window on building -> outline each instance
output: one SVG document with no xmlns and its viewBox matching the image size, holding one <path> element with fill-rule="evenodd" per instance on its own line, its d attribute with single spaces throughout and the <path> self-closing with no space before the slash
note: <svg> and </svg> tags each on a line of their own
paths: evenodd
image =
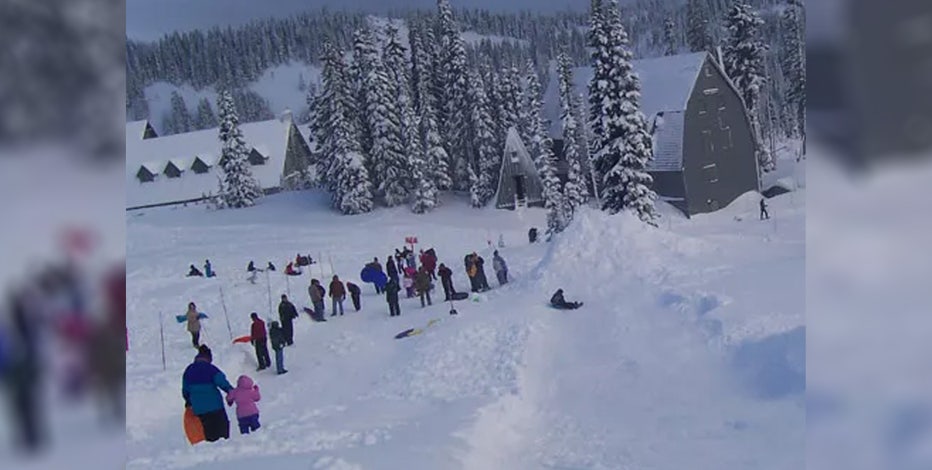
<svg viewBox="0 0 932 470">
<path fill-rule="evenodd" d="M 705 180 L 710 183 L 718 183 L 718 178 L 717 165 L 713 163 L 713 164 L 704 165 L 702 170 Z"/>
<path fill-rule="evenodd" d="M 712 159 L 715 151 L 714 142 L 711 130 L 704 130 L 702 132 L 703 148 L 707 158 Z"/>
<path fill-rule="evenodd" d="M 191 169 L 197 174 L 203 174 L 209 172 L 209 166 L 204 161 L 199 158 L 195 158 L 194 162 L 192 164 Z"/>
<path fill-rule="evenodd" d="M 699 103 L 699 113 L 700 115 L 704 115 L 708 113 L 708 106 L 705 100 L 700 98 Z"/>
<path fill-rule="evenodd" d="M 176 178 L 180 177 L 182 172 L 177 166 L 172 163 L 168 163 L 165 168 L 163 173 L 169 178 Z"/>
<path fill-rule="evenodd" d="M 703 67 L 704 73 L 706 77 L 710 77 L 712 76 L 712 72 L 711 67 L 707 62 Z"/>
<path fill-rule="evenodd" d="M 267 159 L 267 158 L 255 149 L 253 148 L 249 155 L 248 160 L 251 165 L 264 165 Z"/>
<path fill-rule="evenodd" d="M 143 166 L 138 170 L 136 176 L 138 180 L 142 183 L 153 182 L 155 178 L 155 175 Z"/>
<path fill-rule="evenodd" d="M 723 149 L 731 149 L 734 147 L 732 131 L 730 128 L 724 128 L 723 131 Z"/>
</svg>

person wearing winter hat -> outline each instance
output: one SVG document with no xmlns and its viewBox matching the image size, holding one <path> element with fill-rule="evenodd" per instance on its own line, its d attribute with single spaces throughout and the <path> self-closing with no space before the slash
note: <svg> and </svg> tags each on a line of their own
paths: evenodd
<svg viewBox="0 0 932 470">
<path fill-rule="evenodd" d="M 222 371 L 212 364 L 212 353 L 209 347 L 205 345 L 200 345 L 194 361 L 185 369 L 182 379 L 182 394 L 186 407 L 192 408 L 192 412 L 199 418 L 203 426 L 205 439 L 210 442 L 229 438 L 229 421 L 220 391 L 229 393 L 233 388 Z"/>
<path fill-rule="evenodd" d="M 288 371 L 284 369 L 283 360 L 284 362 L 283 354 L 285 346 L 288 344 L 286 334 L 277 321 L 272 321 L 269 330 L 269 337 L 275 357 L 276 372 L 280 375 Z"/>
<path fill-rule="evenodd" d="M 261 426 L 259 419 L 259 410 L 256 404 L 261 398 L 259 387 L 255 384 L 251 378 L 245 375 L 241 375 L 238 379 L 236 388 L 227 395 L 226 400 L 228 405 L 236 405 L 236 413 L 239 429 L 241 434 L 248 434 L 252 431 L 258 430 Z"/>
</svg>

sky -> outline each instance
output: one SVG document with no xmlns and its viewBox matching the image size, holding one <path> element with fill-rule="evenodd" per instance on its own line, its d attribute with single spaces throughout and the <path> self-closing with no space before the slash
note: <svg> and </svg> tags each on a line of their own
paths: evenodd
<svg viewBox="0 0 932 470">
<path fill-rule="evenodd" d="M 325 7 L 337 10 L 383 12 L 390 9 L 413 8 L 434 9 L 437 0 L 126 0 L 126 34 L 131 39 L 152 40 L 174 30 L 183 31 L 221 25 L 246 23 L 250 20 L 269 17 L 286 17 L 295 13 Z M 516 11 L 523 10 L 556 11 L 570 9 L 582 11 L 588 7 L 589 0 L 452 0 L 454 7 L 482 8 L 497 11 Z"/>
</svg>

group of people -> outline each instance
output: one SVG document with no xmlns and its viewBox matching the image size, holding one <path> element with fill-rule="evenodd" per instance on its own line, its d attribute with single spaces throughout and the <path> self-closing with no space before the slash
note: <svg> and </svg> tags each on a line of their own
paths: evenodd
<svg viewBox="0 0 932 470">
<path fill-rule="evenodd" d="M 216 275 L 209 260 L 205 260 L 204 267 L 204 272 L 202 272 L 193 264 L 190 265 L 188 274 L 185 276 L 190 277 L 205 277 L 209 278 L 217 276 Z"/>
<path fill-rule="evenodd" d="M 236 388 L 231 385 L 223 372 L 213 364 L 212 352 L 208 346 L 201 344 L 193 362 L 185 368 L 182 379 L 182 395 L 186 408 L 190 408 L 202 425 L 206 442 L 213 442 L 222 438 L 228 439 L 230 435 L 230 423 L 224 404 L 224 400 L 228 406 L 236 406 L 236 413 L 240 434 L 247 434 L 260 428 L 258 402 L 261 398 L 259 388 L 249 376 L 242 375 L 238 378 Z M 225 401 L 220 392 L 226 393 Z"/>
</svg>

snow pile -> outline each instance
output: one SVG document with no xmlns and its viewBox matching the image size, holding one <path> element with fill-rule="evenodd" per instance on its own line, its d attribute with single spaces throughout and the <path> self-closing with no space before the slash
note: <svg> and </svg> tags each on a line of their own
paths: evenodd
<svg viewBox="0 0 932 470">
<path fill-rule="evenodd" d="M 640 281 L 653 284 L 665 284 L 679 259 L 693 257 L 709 251 L 711 247 L 702 240 L 674 233 L 662 228 L 656 228 L 643 223 L 635 215 L 627 213 L 612 215 L 589 208 L 582 208 L 577 213 L 573 222 L 565 231 L 554 238 L 552 246 L 531 276 L 535 282 L 539 281 L 555 290 L 567 277 L 567 273 L 579 273 L 585 281 L 574 287 L 583 289 L 578 294 L 588 296 L 604 292 L 604 286 L 619 282 L 623 279 Z"/>
</svg>

